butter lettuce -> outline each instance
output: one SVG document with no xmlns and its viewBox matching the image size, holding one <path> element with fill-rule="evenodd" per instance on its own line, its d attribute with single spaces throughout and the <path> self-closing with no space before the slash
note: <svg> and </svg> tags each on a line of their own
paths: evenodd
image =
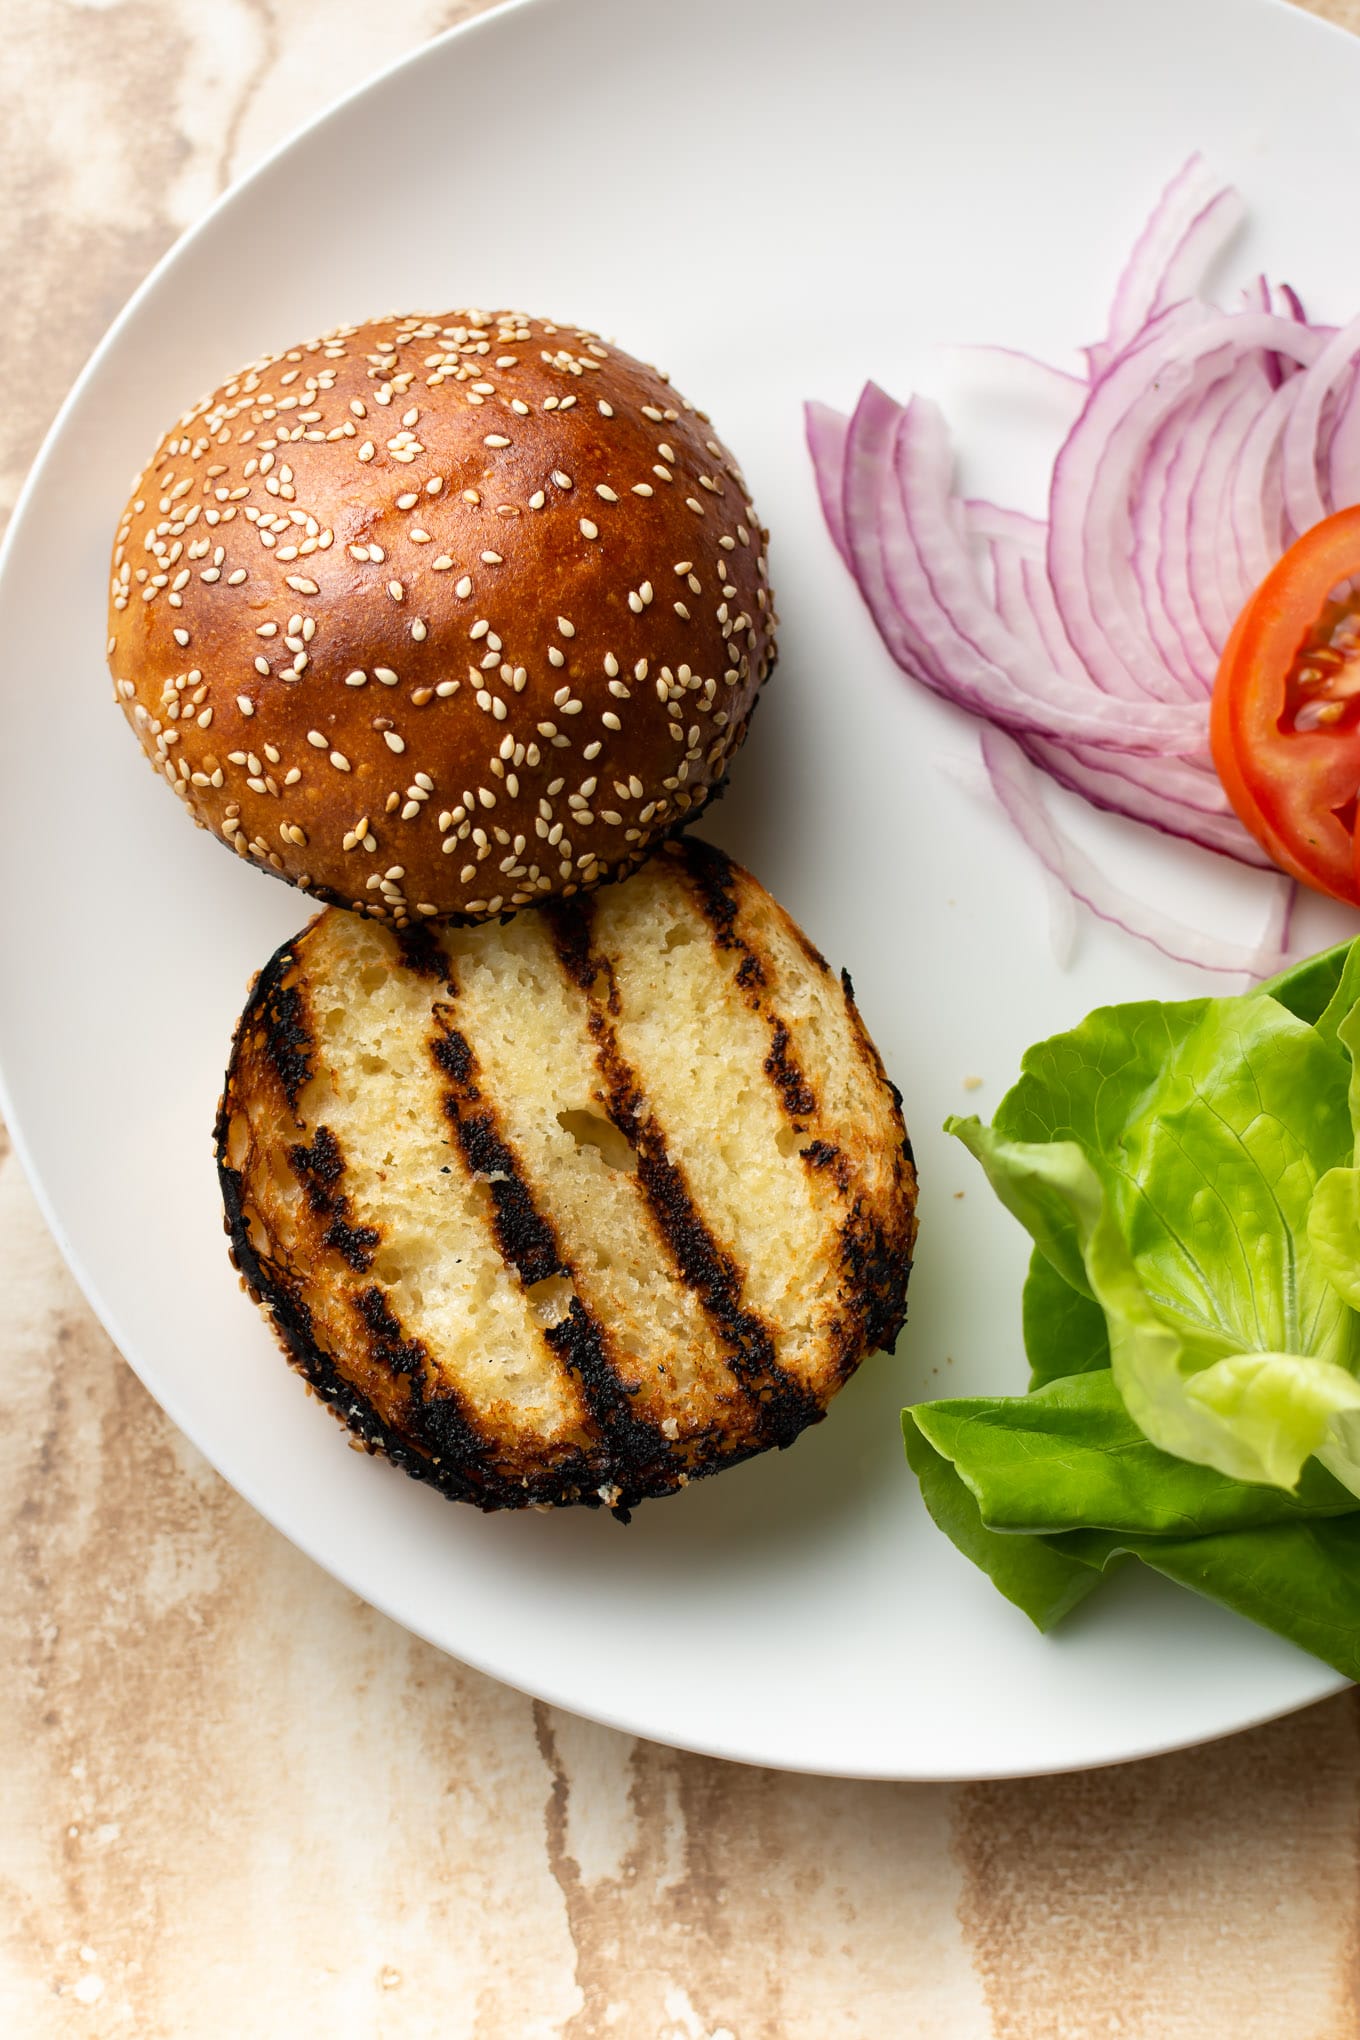
<svg viewBox="0 0 1360 2040">
<path fill-rule="evenodd" d="M 908 1456 L 935 1521 L 1042 1628 L 1071 1611 L 1115 1562 L 1131 1556 L 1300 1642 L 1353 1676 L 1360 1676 L 1360 1010 L 1360 943 L 1318 957 L 1248 996 L 1101 1008 L 1074 1030 L 1031 1049 L 989 1128 L 974 1119 L 949 1121 L 1036 1244 L 1021 1306 L 1031 1394 L 919 1405 L 903 1415 Z"/>
</svg>

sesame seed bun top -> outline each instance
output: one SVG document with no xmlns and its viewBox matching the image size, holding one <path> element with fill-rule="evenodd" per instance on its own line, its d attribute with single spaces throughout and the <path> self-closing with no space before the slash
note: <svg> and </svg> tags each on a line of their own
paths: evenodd
<svg viewBox="0 0 1360 2040">
<path fill-rule="evenodd" d="M 705 419 L 656 372 L 585 332 L 513 312 L 458 311 L 349 326 L 251 365 L 189 411 L 165 437 L 137 482 L 114 543 L 108 652 L 117 697 L 148 756 L 192 814 L 244 858 L 320 897 L 402 925 L 419 917 L 481 918 L 620 876 L 700 809 L 724 776 L 775 654 L 761 530 L 737 467 Z"/>
</svg>

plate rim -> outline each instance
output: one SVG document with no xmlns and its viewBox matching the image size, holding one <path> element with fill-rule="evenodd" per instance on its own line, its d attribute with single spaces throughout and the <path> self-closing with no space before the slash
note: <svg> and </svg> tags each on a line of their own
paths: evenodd
<svg viewBox="0 0 1360 2040">
<path fill-rule="evenodd" d="M 152 1388 L 119 1331 L 120 1313 L 90 1274 L 55 1206 L 29 1140 L 23 1112 L 17 1107 L 0 1041 L 0 1114 L 33 1199 L 89 1309 L 148 1395 L 224 1483 L 291 1545 L 332 1579 L 433 1650 L 529 1698 L 657 1746 L 776 1772 L 880 1783 L 957 1784 L 1059 1776 L 1114 1767 L 1211 1744 L 1286 1717 L 1346 1690 L 1353 1682 L 1316 1660 L 1317 1689 L 1309 1698 L 1270 1705 L 1211 1731 L 1158 1736 L 1112 1755 L 1008 1766 L 990 1760 L 984 1769 L 911 1763 L 911 1767 L 889 1769 L 775 1757 L 742 1747 L 737 1737 L 721 1745 L 701 1737 L 657 1736 L 612 1712 L 603 1698 L 587 1706 L 556 1691 L 550 1675 L 526 1683 L 473 1651 L 453 1650 L 417 1618 L 395 1611 L 387 1594 L 353 1587 L 314 1544 L 305 1525 L 285 1527 L 250 1479 L 227 1474 L 214 1451 L 181 1416 L 173 1388 Z M 145 301 L 186 251 L 260 180 L 332 122 L 401 73 L 430 61 L 466 37 L 500 33 L 506 20 L 528 10 L 576 11 L 578 0 L 499 0 L 497 4 L 420 42 L 377 68 L 287 132 L 177 235 L 122 304 L 92 349 L 40 441 L 0 540 L 0 597 L 30 511 L 72 414 Z M 1317 33 L 1352 44 L 1354 32 L 1287 0 L 1250 0 L 1261 13 L 1290 16 L 1297 33 Z"/>
</svg>

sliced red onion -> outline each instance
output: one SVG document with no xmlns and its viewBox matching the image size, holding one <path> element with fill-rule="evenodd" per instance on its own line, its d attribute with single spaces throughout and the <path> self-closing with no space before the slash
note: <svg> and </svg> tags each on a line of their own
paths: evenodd
<svg viewBox="0 0 1360 2040">
<path fill-rule="evenodd" d="M 1264 870 L 1275 869 L 1269 857 L 1242 829 L 1214 772 L 1184 762 L 1152 760 L 1022 735 L 1016 738 L 1032 761 L 1063 786 L 1085 798 L 1093 806 L 1157 828 L 1161 832 L 1217 851 Z"/>
<path fill-rule="evenodd" d="M 1207 706 L 1223 646 L 1243 603 L 1298 532 L 1343 503 L 1360 501 L 1360 318 L 1341 330 L 1308 320 L 1295 290 L 1258 276 L 1242 291 L 1240 310 L 1224 311 L 1194 294 L 1241 218 L 1240 200 L 1194 156 L 1166 188 L 1121 274 L 1104 339 L 1086 349 L 1087 374 L 1077 378 L 1000 347 L 975 350 L 1025 362 L 1073 418 L 1053 463 L 1046 520 L 956 494 L 949 438 L 937 407 L 918 396 L 901 406 L 870 384 L 850 420 L 811 404 L 806 425 L 826 521 L 895 659 L 913 677 L 1009 736 L 1011 805 L 1021 808 L 1021 773 L 1041 771 L 1091 802 L 1260 869 L 1269 861 L 1234 815 L 1211 764 Z M 1123 902 L 1114 918 L 1159 942 L 1159 918 Z M 1075 869 L 1065 848 L 1031 817 L 1028 830 L 1045 845 L 1049 869 Z M 1202 961 L 1228 950 L 1180 930 L 1166 939 Z M 1110 905 L 1111 891 L 1089 877 L 1081 882 Z"/>
<path fill-rule="evenodd" d="M 1228 441 L 1227 423 L 1245 384 L 1260 406 L 1263 381 L 1259 352 L 1241 358 L 1205 396 L 1194 418 L 1184 420 L 1162 503 L 1158 581 L 1194 677 L 1200 699 L 1210 695 L 1220 655 L 1232 618 L 1217 632 L 1206 601 L 1198 595 L 1192 571 L 1193 545 L 1191 511 L 1196 490 L 1201 487 L 1204 465 L 1216 443 Z M 1226 563 L 1217 561 L 1215 577 Z M 1240 600 L 1232 608 L 1233 618 L 1241 605 Z"/>
<path fill-rule="evenodd" d="M 884 523 L 883 566 L 897 612 L 921 632 L 938 667 L 948 673 L 950 694 L 966 684 L 994 701 L 994 719 L 1016 729 L 1032 728 L 1129 750 L 1182 752 L 1202 744 L 1201 715 L 1186 704 L 1106 700 L 1066 680 L 1010 633 L 985 598 L 974 564 L 949 517 L 952 455 L 943 418 L 935 405 L 917 396 L 901 413 L 893 449 L 897 506 L 886 486 L 881 501 Z"/>
<path fill-rule="evenodd" d="M 1193 154 L 1165 189 L 1139 237 L 1117 285 L 1105 341 L 1087 350 L 1093 379 L 1175 298 L 1163 294 L 1184 267 L 1177 259 L 1195 227 L 1217 200 L 1228 194 L 1228 189 L 1212 176 L 1201 154 Z M 1195 271 L 1184 284 L 1181 295 L 1189 295 L 1200 279 Z M 1223 221 L 1229 232 L 1236 224 Z"/>
<path fill-rule="evenodd" d="M 1235 944 L 1188 928 L 1127 893 L 1103 876 L 1076 846 L 1058 830 L 1042 801 L 1042 778 L 1015 742 L 995 728 L 984 728 L 981 737 L 982 755 L 995 796 L 1019 834 L 1043 865 L 1077 899 L 1099 917 L 1152 944 L 1169 957 L 1210 970 L 1261 979 L 1284 967 L 1287 957 L 1285 949 L 1292 898 L 1292 883 L 1279 874 L 1269 884 L 1267 922 L 1256 945 Z"/>
<path fill-rule="evenodd" d="M 823 515 L 841 557 L 850 565 L 850 559 L 843 518 L 843 480 L 848 422 L 844 416 L 825 405 L 812 401 L 805 406 L 806 437 L 813 464 Z"/>
<path fill-rule="evenodd" d="M 1300 534 L 1329 514 L 1319 475 L 1318 443 L 1325 402 L 1338 382 L 1351 376 L 1360 346 L 1360 316 L 1339 330 L 1328 340 L 1300 382 L 1282 441 L 1285 510 L 1296 532 Z"/>
<path fill-rule="evenodd" d="M 1360 369 L 1352 367 L 1349 383 L 1342 386 L 1339 392 L 1335 420 L 1327 456 L 1326 494 L 1331 503 L 1341 505 L 1360 500 Z"/>
<path fill-rule="evenodd" d="M 1208 443 L 1187 505 L 1185 539 L 1188 582 L 1196 610 L 1203 621 L 1213 665 L 1200 676 L 1205 694 L 1211 692 L 1219 657 L 1236 618 L 1255 584 L 1246 576 L 1229 512 L 1229 497 L 1235 465 L 1248 432 L 1271 388 L 1263 361 L 1246 361 L 1237 375 L 1235 394 L 1220 416 L 1218 428 Z"/>
<path fill-rule="evenodd" d="M 1267 348 L 1305 358 L 1318 351 L 1311 335 L 1289 322 L 1264 314 L 1204 315 L 1186 305 L 1163 314 L 1144 341 L 1116 360 L 1095 386 L 1080 419 L 1056 459 L 1050 500 L 1049 568 L 1067 632 L 1095 681 L 1109 692 L 1166 700 L 1176 685 L 1150 647 L 1139 614 L 1136 578 L 1128 561 L 1132 543 L 1130 498 L 1147 441 L 1173 410 L 1202 408 L 1217 382 L 1232 371 L 1244 350 Z"/>
</svg>

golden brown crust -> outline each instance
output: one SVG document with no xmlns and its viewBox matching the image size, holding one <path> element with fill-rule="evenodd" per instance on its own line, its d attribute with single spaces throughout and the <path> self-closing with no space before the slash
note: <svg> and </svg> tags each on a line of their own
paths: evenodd
<svg viewBox="0 0 1360 2040">
<path fill-rule="evenodd" d="M 582 331 L 519 315 L 466 310 L 354 326 L 251 365 L 179 420 L 138 479 L 114 545 L 108 651 L 117 697 L 148 756 L 194 816 L 247 859 L 321 897 L 401 925 L 421 917 L 481 918 L 621 875 L 700 808 L 723 779 L 775 654 L 764 540 L 736 466 L 707 423 L 658 373 Z"/>
<path fill-rule="evenodd" d="M 449 1495 L 488 1508 L 603 1503 L 620 1511 L 794 1437 L 816 1420 L 863 1356 L 897 1337 L 914 1243 L 916 1182 L 898 1100 L 847 992 L 763 888 L 713 848 L 688 837 L 614 894 L 607 917 L 589 899 L 518 917 L 509 933 L 367 935 L 357 947 L 348 915 L 324 913 L 261 972 L 237 1031 L 217 1126 L 218 1162 L 235 1262 L 301 1371 L 365 1443 Z M 722 1046 L 734 1099 L 745 1096 L 744 1171 L 731 1204 L 683 1156 L 715 1131 L 682 1123 L 633 1006 L 655 963 L 612 947 L 623 920 L 661 936 L 679 929 L 703 956 L 704 1032 Z M 478 1030 L 490 1021 L 514 1038 L 523 1024 L 497 993 L 476 994 L 489 943 L 513 943 L 522 998 L 535 1001 L 534 967 L 556 978 L 558 1060 L 544 1095 L 587 1106 L 618 1139 L 611 1207 L 598 1172 L 584 1204 L 567 1181 L 576 1153 L 540 1105 L 507 1094 L 504 1052 Z M 406 986 L 401 1095 L 383 1106 L 348 1059 L 341 1067 L 325 1013 L 362 1004 L 366 978 L 391 1002 L 396 978 Z M 430 1304 L 450 1257 L 489 1295 L 508 1280 L 524 1318 L 518 1344 L 488 1371 L 489 1334 L 478 1304 L 455 1335 Z M 753 1258 L 769 1240 L 795 1273 L 781 1311 Z M 344 1036 L 397 1055 L 392 1018 L 373 1018 Z M 627 1276 L 629 1226 L 644 1243 L 640 1283 Z M 427 1130 L 424 1163 L 393 1126 Z M 600 1273 L 599 1248 L 626 1278 Z M 534 1378 L 530 1395 L 501 1383 Z"/>
</svg>

